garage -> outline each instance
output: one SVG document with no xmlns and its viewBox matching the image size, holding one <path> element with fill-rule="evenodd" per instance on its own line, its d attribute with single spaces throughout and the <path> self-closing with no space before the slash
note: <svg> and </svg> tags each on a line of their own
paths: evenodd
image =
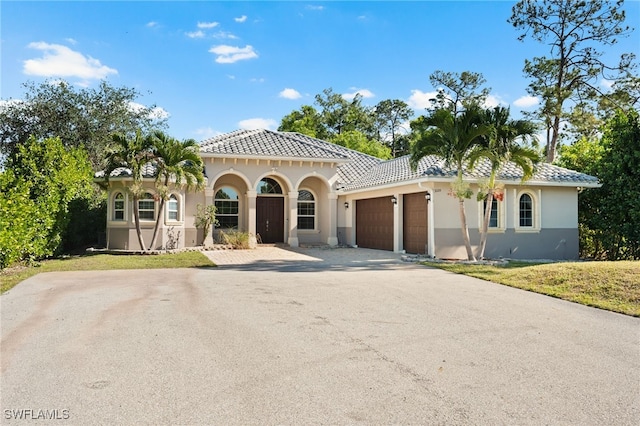
<svg viewBox="0 0 640 426">
<path fill-rule="evenodd" d="M 426 192 L 420 192 L 422 193 L 404 194 L 403 199 L 403 245 L 404 249 L 407 253 L 418 254 L 427 254 L 427 202 L 425 198 Z"/>
<path fill-rule="evenodd" d="M 390 196 L 377 198 L 358 200 L 356 202 L 356 244 L 360 247 L 393 251 L 393 225 L 394 207 Z"/>
</svg>

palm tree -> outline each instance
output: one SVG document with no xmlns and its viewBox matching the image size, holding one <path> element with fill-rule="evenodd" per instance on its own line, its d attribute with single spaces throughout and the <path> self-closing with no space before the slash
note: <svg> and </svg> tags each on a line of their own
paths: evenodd
<svg viewBox="0 0 640 426">
<path fill-rule="evenodd" d="M 490 127 L 483 123 L 481 111 L 477 108 L 471 107 L 457 115 L 446 109 L 438 109 L 429 116 L 423 116 L 412 122 L 411 127 L 414 134 L 414 142 L 411 148 L 410 164 L 413 170 L 417 169 L 418 164 L 423 157 L 430 155 L 437 155 L 444 160 L 446 166 L 456 168 L 457 179 L 452 185 L 452 192 L 458 200 L 462 235 L 469 260 L 474 261 L 475 259 L 471 246 L 464 204 L 464 200 L 471 197 L 472 192 L 463 179 L 464 164 L 468 162 L 470 153 L 473 147 L 482 141 L 482 137 L 489 135 Z"/>
<path fill-rule="evenodd" d="M 541 160 L 538 152 L 531 148 L 518 144 L 517 140 L 527 141 L 528 139 L 536 141 L 536 127 L 532 122 L 525 120 L 513 120 L 509 119 L 510 109 L 498 106 L 492 109 L 485 110 L 482 114 L 485 125 L 491 126 L 491 132 L 483 138 L 483 143 L 474 147 L 469 156 L 469 168 L 473 169 L 478 161 L 485 159 L 489 161 L 491 170 L 484 199 L 486 203 L 479 243 L 477 258 L 483 258 L 487 240 L 487 234 L 496 185 L 496 178 L 502 166 L 509 162 L 513 162 L 523 170 L 522 182 L 530 179 L 535 170 L 535 164 Z"/>
<path fill-rule="evenodd" d="M 142 175 L 143 167 L 151 161 L 151 150 L 147 139 L 143 137 L 139 129 L 133 139 L 121 134 L 112 134 L 112 140 L 113 144 L 108 148 L 106 156 L 105 181 L 108 182 L 112 172 L 119 168 L 129 169 L 134 184 L 128 188 L 133 198 L 133 209 L 134 219 L 137 235 L 141 250 L 145 250 L 145 246 L 141 231 L 140 222 L 138 201 L 143 190 L 142 185 Z"/>
<path fill-rule="evenodd" d="M 149 142 L 153 147 L 154 158 L 153 163 L 156 168 L 156 189 L 160 197 L 160 204 L 151 244 L 149 250 L 154 248 L 157 240 L 160 224 L 163 218 L 164 205 L 169 196 L 169 184 L 172 180 L 175 185 L 186 184 L 187 189 L 201 189 L 204 183 L 203 164 L 198 152 L 200 147 L 195 140 L 191 139 L 180 141 L 167 135 L 160 131 L 155 131 L 148 138 Z"/>
</svg>

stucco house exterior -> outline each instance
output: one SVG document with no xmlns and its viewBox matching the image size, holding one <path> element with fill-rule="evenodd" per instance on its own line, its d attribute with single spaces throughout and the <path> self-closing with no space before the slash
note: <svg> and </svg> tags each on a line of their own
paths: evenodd
<svg viewBox="0 0 640 426">
<path fill-rule="evenodd" d="M 443 160 L 436 157 L 424 157 L 415 171 L 410 170 L 408 156 L 385 161 L 320 140 L 296 133 L 265 130 L 240 130 L 203 141 L 200 145 L 200 153 L 205 165 L 206 187 L 203 191 L 189 192 L 175 185 L 166 204 L 156 249 L 203 245 L 203 232 L 194 225 L 197 205 L 216 205 L 221 229 L 233 228 L 249 233 L 253 243 L 286 243 L 293 247 L 303 244 L 347 245 L 400 252 L 424 254 L 440 258 L 466 258 L 460 227 L 457 199 L 448 194 L 456 171 L 445 167 Z M 502 199 L 494 201 L 485 257 L 568 259 L 578 258 L 578 194 L 581 189 L 599 187 L 598 178 L 548 164 L 540 164 L 533 178 L 521 185 L 522 172 L 516 165 L 509 164 L 500 171 L 499 180 L 502 187 Z M 107 247 L 111 249 L 138 249 L 131 197 L 126 189 L 131 183 L 130 170 L 120 169 L 112 172 L 108 187 Z M 153 168 L 144 169 L 146 194 L 139 202 L 144 241 L 150 241 L 159 204 L 153 188 Z M 484 203 L 473 198 L 465 202 L 472 245 L 478 245 Z M 489 168 L 482 164 L 465 176 L 476 193 L 489 174 Z M 97 181 L 105 178 L 97 174 Z"/>
</svg>

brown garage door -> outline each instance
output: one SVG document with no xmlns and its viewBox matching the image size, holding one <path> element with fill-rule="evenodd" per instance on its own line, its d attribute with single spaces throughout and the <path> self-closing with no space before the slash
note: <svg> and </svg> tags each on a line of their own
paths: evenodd
<svg viewBox="0 0 640 426">
<path fill-rule="evenodd" d="M 426 254 L 427 236 L 427 203 L 425 197 L 426 193 L 422 192 L 423 193 L 405 194 L 403 201 L 403 243 L 404 249 L 407 253 L 422 254 Z"/>
<path fill-rule="evenodd" d="M 378 198 L 359 200 L 356 201 L 356 244 L 360 247 L 387 250 L 393 251 L 393 211 L 394 207 L 390 196 Z"/>
</svg>

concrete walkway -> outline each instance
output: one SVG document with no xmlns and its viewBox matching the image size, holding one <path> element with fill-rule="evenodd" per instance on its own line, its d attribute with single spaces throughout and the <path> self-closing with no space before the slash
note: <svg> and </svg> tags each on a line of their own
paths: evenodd
<svg viewBox="0 0 640 426">
<path fill-rule="evenodd" d="M 77 425 L 265 425 L 363 424 L 494 425 L 636 425 L 640 414 L 640 320 L 401 261 L 398 254 L 360 249 L 267 249 L 254 251 L 209 253 L 221 267 L 167 270 L 62 272 L 41 274 L 26 280 L 0 297 L 1 350 L 0 411 L 2 425 L 46 424 Z M 52 415 L 60 420 L 42 420 Z"/>
</svg>

